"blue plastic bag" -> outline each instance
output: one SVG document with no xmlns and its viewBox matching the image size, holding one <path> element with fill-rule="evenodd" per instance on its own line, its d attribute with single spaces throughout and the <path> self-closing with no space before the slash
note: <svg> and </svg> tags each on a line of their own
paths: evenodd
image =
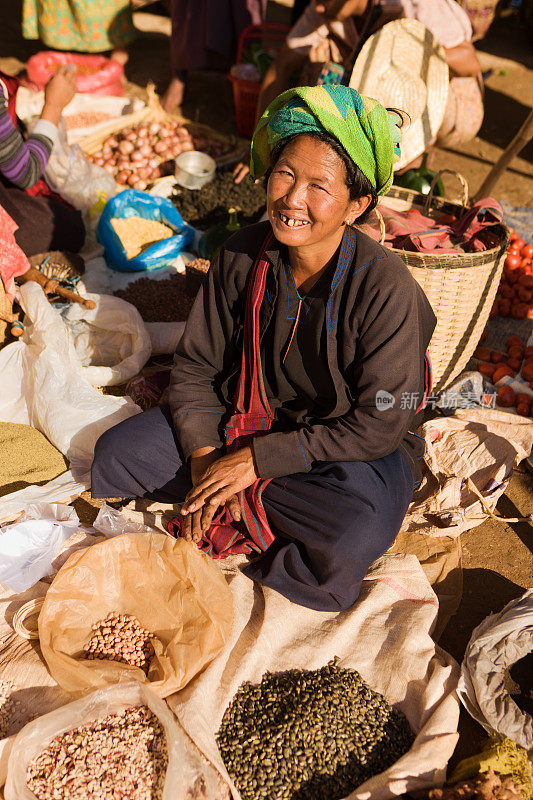
<svg viewBox="0 0 533 800">
<path fill-rule="evenodd" d="M 184 222 L 181 216 L 170 200 L 135 190 L 125 190 L 108 201 L 102 213 L 97 229 L 97 239 L 104 247 L 106 261 L 111 268 L 118 271 L 149 271 L 161 268 L 176 258 L 183 249 L 194 240 L 194 230 Z M 176 235 L 160 241 L 152 245 L 135 258 L 128 259 L 124 248 L 111 223 L 111 219 L 141 217 L 145 219 L 154 220 L 170 227 L 176 231 Z"/>
</svg>

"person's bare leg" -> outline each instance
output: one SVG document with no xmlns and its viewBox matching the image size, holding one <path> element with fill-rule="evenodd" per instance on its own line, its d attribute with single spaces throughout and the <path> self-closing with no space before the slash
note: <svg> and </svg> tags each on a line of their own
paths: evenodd
<svg viewBox="0 0 533 800">
<path fill-rule="evenodd" d="M 113 49 L 111 53 L 111 59 L 116 61 L 124 66 L 128 62 L 129 58 L 129 54 L 127 48 L 123 46 L 118 46 Z"/>
<path fill-rule="evenodd" d="M 174 74 L 165 93 L 162 98 L 161 103 L 162 107 L 167 113 L 171 113 L 182 104 L 185 90 L 186 72 L 182 70 Z"/>
</svg>

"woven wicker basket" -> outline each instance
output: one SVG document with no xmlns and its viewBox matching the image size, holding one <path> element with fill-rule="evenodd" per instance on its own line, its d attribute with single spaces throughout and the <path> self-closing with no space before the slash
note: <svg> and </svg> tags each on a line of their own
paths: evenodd
<svg viewBox="0 0 533 800">
<path fill-rule="evenodd" d="M 478 344 L 492 307 L 500 280 L 509 239 L 509 231 L 504 224 L 492 228 L 498 237 L 498 246 L 483 251 L 472 253 L 443 254 L 411 252 L 390 248 L 402 259 L 424 291 L 437 318 L 437 324 L 429 348 L 433 374 L 433 394 L 439 393 L 463 371 Z M 465 211 L 468 201 L 468 190 L 463 178 L 458 175 L 463 185 L 462 205 L 434 197 L 432 191 L 426 196 L 414 191 L 393 186 L 385 198 L 386 205 L 399 211 L 415 207 L 425 213 L 433 209 L 460 217 Z M 443 169 L 435 178 L 433 185 L 441 174 L 452 171 Z"/>
</svg>

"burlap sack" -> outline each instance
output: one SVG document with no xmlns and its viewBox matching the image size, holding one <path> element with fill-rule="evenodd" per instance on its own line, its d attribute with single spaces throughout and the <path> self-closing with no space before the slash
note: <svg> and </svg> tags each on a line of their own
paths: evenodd
<svg viewBox="0 0 533 800">
<path fill-rule="evenodd" d="M 59 571 L 47 593 L 39 619 L 39 637 L 42 654 L 53 677 L 66 691 L 77 692 L 135 680 L 148 685 L 161 698 L 179 690 L 219 654 L 229 635 L 233 614 L 231 593 L 217 564 L 189 542 L 156 533 L 126 533 L 74 553 Z M 138 667 L 115 661 L 86 659 L 83 647 L 92 636 L 92 625 L 104 619 L 110 611 L 131 614 L 156 637 L 153 641 L 155 651 L 147 675 Z"/>
<path fill-rule="evenodd" d="M 338 655 L 341 665 L 356 668 L 370 685 L 405 713 L 417 737 L 410 751 L 386 771 L 366 782 L 350 795 L 350 800 L 381 800 L 434 785 L 444 779 L 446 765 L 456 745 L 459 705 L 455 690 L 458 679 L 458 666 L 452 658 L 437 647 L 430 636 L 438 611 L 437 600 L 416 558 L 409 555 L 387 555 L 375 562 L 364 581 L 360 598 L 350 610 L 339 613 L 318 612 L 295 605 L 278 593 L 251 582 L 237 570 L 239 559 L 228 559 L 223 565 L 234 598 L 234 620 L 231 635 L 219 657 L 181 691 L 166 699 L 193 741 L 229 783 L 235 800 L 239 800 L 239 794 L 227 774 L 217 748 L 215 737 L 224 712 L 240 685 L 245 681 L 259 682 L 265 672 L 296 668 L 316 669 Z"/>
<path fill-rule="evenodd" d="M 419 432 L 426 439 L 425 471 L 422 483 L 415 495 L 402 526 L 403 531 L 418 531 L 430 536 L 456 536 L 480 524 L 493 514 L 497 501 L 507 487 L 515 464 L 530 454 L 533 443 L 533 420 L 498 410 L 461 409 L 456 411 L 453 417 L 432 420 L 424 424 Z"/>
<path fill-rule="evenodd" d="M 465 707 L 476 721 L 480 723 L 488 733 L 510 738 L 527 750 L 533 749 L 533 716 L 515 702 L 509 690 L 509 671 L 515 663 L 533 651 L 533 589 L 529 589 L 521 597 L 514 599 L 499 612 L 488 616 L 475 629 L 467 646 L 461 669 L 458 693 Z"/>
</svg>

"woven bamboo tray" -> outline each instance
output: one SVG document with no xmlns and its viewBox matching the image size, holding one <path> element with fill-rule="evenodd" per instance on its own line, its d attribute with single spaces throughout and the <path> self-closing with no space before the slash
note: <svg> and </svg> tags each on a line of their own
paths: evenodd
<svg viewBox="0 0 533 800">
<path fill-rule="evenodd" d="M 158 96 L 153 85 L 147 85 L 148 101 L 146 106 L 138 111 L 111 121 L 96 133 L 80 139 L 77 143 L 86 154 L 93 155 L 100 150 L 105 139 L 128 127 L 134 127 L 145 122 L 162 122 L 170 120 L 182 122 L 192 133 L 197 132 L 221 143 L 225 148 L 223 154 L 215 159 L 218 166 L 224 166 L 238 160 L 249 147 L 249 142 L 236 136 L 220 133 L 208 126 L 194 122 L 182 116 L 167 114 L 160 105 Z"/>
<path fill-rule="evenodd" d="M 437 323 L 429 347 L 433 376 L 433 394 L 439 393 L 462 372 L 475 350 L 488 319 L 500 281 L 509 238 L 509 229 L 502 224 L 490 229 L 498 236 L 498 245 L 481 252 L 469 253 L 459 251 L 455 254 L 443 254 L 410 252 L 391 248 L 404 262 L 427 296 L 437 318 Z M 405 210 L 415 207 L 424 213 L 435 210 L 461 217 L 466 212 L 468 203 L 468 190 L 465 179 L 458 175 L 463 186 L 462 204 L 434 197 L 433 188 L 439 175 L 453 171 L 443 169 L 437 175 L 427 196 L 415 191 L 392 186 L 385 198 L 386 205 L 398 210 Z M 385 233 L 382 227 L 382 240 Z"/>
<path fill-rule="evenodd" d="M 7 320 L 12 316 L 12 305 L 8 298 L 1 276 L 0 278 L 0 347 L 4 342 L 6 337 L 6 333 L 9 322 Z"/>
</svg>

